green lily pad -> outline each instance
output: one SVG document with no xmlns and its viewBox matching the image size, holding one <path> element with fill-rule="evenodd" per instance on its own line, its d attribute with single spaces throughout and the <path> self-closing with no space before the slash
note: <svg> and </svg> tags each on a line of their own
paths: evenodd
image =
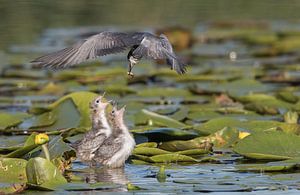
<svg viewBox="0 0 300 195">
<path fill-rule="evenodd" d="M 53 109 L 55 108 L 67 99 L 71 99 L 75 105 L 80 114 L 81 118 L 78 120 L 81 127 L 83 127 L 90 128 L 91 126 L 90 115 L 89 117 L 90 112 L 89 103 L 95 99 L 98 95 L 98 94 L 90 92 L 86 92 L 82 91 L 80 92 L 75 92 L 67 95 L 61 98 L 49 106 L 49 108 Z M 70 118 L 70 116 L 67 117 Z M 70 114 L 72 113 L 67 113 Z"/>
<path fill-rule="evenodd" d="M 58 187 L 67 183 L 67 181 L 62 175 L 58 169 L 49 161 L 45 159 L 40 157 L 35 157 L 37 158 L 31 158 L 28 162 L 27 166 L 26 167 L 26 172 L 29 184 L 37 185 L 42 187 L 45 188 L 53 190 L 57 189 Z"/>
<path fill-rule="evenodd" d="M 19 127 L 22 129 L 29 129 L 27 128 L 36 129 L 40 129 L 40 128 L 45 131 L 48 130 L 55 130 L 59 129 L 72 128 L 80 126 L 80 121 L 82 118 L 80 114 L 72 100 L 68 98 L 56 106 L 49 112 L 44 113 L 40 115 L 38 115 L 24 121 Z"/>
<path fill-rule="evenodd" d="M 150 157 L 151 160 L 156 163 L 163 163 L 180 162 L 198 162 L 197 160 L 191 157 L 185 155 L 177 154 L 171 153 L 173 154 L 165 154 L 157 155 Z"/>
<path fill-rule="evenodd" d="M 8 129 L 6 128 L 14 127 L 21 123 L 22 123 L 22 121 L 30 116 L 31 115 L 29 115 L 25 113 L 18 113 L 12 114 L 8 113 L 0 112 L 0 129 Z"/>
<path fill-rule="evenodd" d="M 46 77 L 46 73 L 45 71 L 33 70 L 32 69 L 28 70 L 23 69 L 23 70 L 10 69 L 6 71 L 5 70 L 5 75 L 3 76 L 9 77 L 26 78 L 38 79 L 42 79 Z"/>
<path fill-rule="evenodd" d="M 164 142 L 159 145 L 159 149 L 160 148 L 164 150 L 176 152 L 177 151 L 184 151 L 194 149 L 200 149 L 206 151 L 207 154 L 212 148 L 212 144 L 211 144 L 208 139 L 200 138 L 196 138 L 194 139 L 185 141 L 181 140 L 176 140 L 172 141 Z"/>
<path fill-rule="evenodd" d="M 178 154 L 186 155 L 190 156 L 191 154 L 191 156 L 196 155 L 200 155 L 207 154 L 208 152 L 208 150 L 206 149 L 188 149 L 190 150 L 186 150 L 175 152 Z"/>
<path fill-rule="evenodd" d="M 51 160 L 54 159 L 62 157 L 66 152 L 74 151 L 74 149 L 69 146 L 69 145 L 64 142 L 61 136 L 57 136 L 52 138 L 48 144 L 48 148 L 50 155 Z M 44 154 L 45 153 L 41 153 L 40 157 L 45 157 Z"/>
<path fill-rule="evenodd" d="M 263 160 L 282 160 L 300 157 L 299 151 L 300 143 L 300 137 L 296 135 L 278 131 L 273 131 L 269 132 L 265 132 L 255 133 L 239 141 L 234 148 L 234 151 L 248 158 L 258 159 Z"/>
<path fill-rule="evenodd" d="M 150 141 L 160 142 L 161 141 L 180 140 L 185 140 L 192 139 L 199 136 L 200 135 L 192 130 L 184 130 L 173 128 L 158 128 L 154 129 L 146 130 L 142 132 L 138 132 L 132 131 L 133 132 L 140 135 L 146 136 L 149 140 Z"/>
<path fill-rule="evenodd" d="M 290 171 L 296 168 L 298 168 L 297 167 L 299 163 L 292 162 L 289 161 L 291 160 L 285 160 L 283 161 L 271 162 L 263 164 L 242 164 L 235 166 L 236 171 L 241 172 L 259 172 L 257 173 L 266 172 L 281 172 Z M 297 159 L 298 161 L 299 162 L 299 159 Z"/>
<path fill-rule="evenodd" d="M 151 125 L 158 125 L 167 127 L 180 128 L 186 127 L 186 125 L 185 124 L 178 121 L 169 117 L 152 112 L 144 109 L 140 111 L 142 112 L 137 113 L 136 116 L 135 123 L 138 124 L 145 124 L 147 123 Z"/>
<path fill-rule="evenodd" d="M 197 88 L 199 88 L 203 90 L 208 91 L 223 93 L 227 93 L 231 96 L 236 97 L 244 96 L 252 93 L 265 92 L 274 90 L 275 89 L 271 85 L 263 84 L 255 80 L 247 79 L 238 79 L 240 80 L 235 80 L 230 82 L 218 83 L 211 83 L 207 84 L 203 83 L 197 84 Z"/>
<path fill-rule="evenodd" d="M 156 148 L 157 147 L 157 143 L 155 142 L 146 142 L 144 143 L 143 143 L 136 145 L 136 148 L 141 147 L 147 147 L 150 148 L 148 147 L 152 148 Z"/>
<path fill-rule="evenodd" d="M 225 127 L 239 128 L 247 130 L 251 132 L 259 132 L 264 131 L 277 130 L 279 129 L 285 132 L 296 133 L 297 135 L 300 131 L 300 125 L 296 124 L 289 124 L 281 122 L 268 120 L 268 121 L 264 120 L 242 121 L 238 119 L 226 117 L 222 117 L 220 118 L 212 119 L 207 122 L 200 125 L 194 126 L 194 129 L 199 131 L 200 133 L 207 134 L 211 134 Z"/>
<path fill-rule="evenodd" d="M 5 155 L 4 156 L 4 157 L 9 158 L 19 158 L 23 157 L 27 154 L 31 152 L 37 148 L 41 145 L 47 143 L 47 141 L 37 144 L 35 142 L 35 136 L 38 134 L 36 133 L 32 133 L 27 139 L 23 147 L 18 148 L 18 149 L 11 152 Z"/>
<path fill-rule="evenodd" d="M 137 95 L 139 96 L 146 97 L 181 97 L 189 96 L 192 94 L 187 90 L 183 89 L 171 88 L 160 88 L 157 87 L 153 88 L 149 88 L 143 89 L 138 91 Z"/>
<path fill-rule="evenodd" d="M 22 159 L 14 158 L 0 158 L 0 183 L 27 183 L 26 170 L 27 161 Z M 1 193 L 1 189 L 0 191 Z"/>
<path fill-rule="evenodd" d="M 295 105 L 278 99 L 276 97 L 264 94 L 252 94 L 250 95 L 242 96 L 237 98 L 237 100 L 245 104 L 247 109 L 256 111 L 256 112 L 264 114 L 269 114 L 267 113 L 274 114 L 278 113 L 282 110 L 286 110 L 285 111 L 289 110 L 293 110 L 294 106 Z"/>
<path fill-rule="evenodd" d="M 148 156 L 134 154 L 131 156 L 136 160 L 138 160 L 150 163 L 154 163 L 154 161 Z"/>
<path fill-rule="evenodd" d="M 157 148 L 141 147 L 138 147 L 134 149 L 133 152 L 134 155 L 138 155 L 151 156 L 163 154 L 168 154 L 172 153 L 158 148 Z"/>
<path fill-rule="evenodd" d="M 9 152 L 10 152 L 19 148 L 22 147 L 28 136 L 6 136 L 2 135 L 1 137 L 0 135 L 0 153 Z"/>
</svg>

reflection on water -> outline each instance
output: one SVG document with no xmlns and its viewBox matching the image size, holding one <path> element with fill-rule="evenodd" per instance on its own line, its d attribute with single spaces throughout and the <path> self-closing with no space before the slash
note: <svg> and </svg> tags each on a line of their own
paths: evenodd
<svg viewBox="0 0 300 195">
<path fill-rule="evenodd" d="M 87 183 L 106 182 L 112 182 L 112 183 L 125 185 L 126 184 L 129 182 L 125 174 L 124 168 L 111 169 L 109 168 L 92 168 L 94 169 L 90 169 L 90 171 L 86 177 L 86 179 Z"/>
<path fill-rule="evenodd" d="M 55 28 L 81 26 L 129 26 L 133 28 L 173 25 L 189 26 L 193 27 L 201 22 L 215 20 L 227 20 L 268 19 L 277 20 L 288 19 L 295 20 L 300 18 L 300 1 L 273 1 L 269 0 L 265 1 L 256 0 L 248 1 L 229 1 L 191 0 L 187 1 L 181 0 L 175 0 L 171 1 L 165 0 L 154 0 L 150 1 L 144 0 L 128 0 L 124 1 L 118 0 L 88 0 L 66 0 L 62 1 L 58 0 L 42 0 L 38 1 L 34 0 L 18 0 L 14 1 L 8 0 L 2 0 L 0 6 L 0 49 L 6 49 L 11 44 L 31 43 L 36 40 L 40 32 L 48 28 Z"/>
<path fill-rule="evenodd" d="M 127 191 L 126 184 L 130 182 L 129 181 L 125 173 L 125 172 L 124 168 L 120 168 L 114 169 L 106 168 L 100 167 L 102 168 L 93 168 L 89 169 L 89 172 L 84 174 L 84 175 L 86 182 L 92 184 L 100 182 L 118 184 L 116 185 L 120 185 L 120 187 L 114 188 L 113 191 L 119 191 L 117 192 L 123 191 Z"/>
</svg>

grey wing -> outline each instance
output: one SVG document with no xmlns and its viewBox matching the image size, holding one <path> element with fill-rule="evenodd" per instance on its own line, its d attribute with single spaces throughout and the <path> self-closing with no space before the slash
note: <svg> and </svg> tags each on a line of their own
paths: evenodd
<svg viewBox="0 0 300 195">
<path fill-rule="evenodd" d="M 162 35 L 158 38 L 154 36 L 145 36 L 138 47 L 133 51 L 133 56 L 137 58 L 141 58 L 143 57 L 153 59 L 166 59 L 168 64 L 170 65 L 172 69 L 177 70 L 175 71 L 179 74 L 184 74 L 186 71 L 185 64 L 184 64 L 178 59 L 173 51 L 172 47 L 170 43 L 165 35 Z"/>
<path fill-rule="evenodd" d="M 79 64 L 83 62 L 91 59 L 95 59 L 96 57 L 114 53 L 122 52 L 126 49 L 136 42 L 134 41 L 130 35 L 126 33 L 114 32 L 103 32 L 96 35 L 90 37 L 83 41 L 73 45 L 73 46 L 63 49 L 59 51 L 42 56 L 30 62 L 37 65 L 45 66 L 53 69 L 64 68 L 72 65 Z"/>
<path fill-rule="evenodd" d="M 185 64 L 178 59 L 178 57 L 175 57 L 174 59 L 175 53 L 174 54 L 172 46 L 171 44 L 167 38 L 163 33 L 162 35 L 160 35 L 162 45 L 168 52 L 172 54 L 172 57 L 168 56 L 166 60 L 167 60 L 167 62 L 171 67 L 174 71 L 175 69 L 178 74 L 182 74 L 186 73 L 186 64 Z"/>
</svg>

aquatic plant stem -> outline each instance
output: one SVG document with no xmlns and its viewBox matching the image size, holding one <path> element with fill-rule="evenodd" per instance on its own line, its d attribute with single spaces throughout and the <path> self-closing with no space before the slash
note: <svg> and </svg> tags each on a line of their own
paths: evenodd
<svg viewBox="0 0 300 195">
<path fill-rule="evenodd" d="M 42 147 L 42 151 L 44 152 L 45 156 L 46 159 L 50 161 L 50 154 L 47 146 L 47 142 L 46 144 L 43 144 Z"/>
</svg>

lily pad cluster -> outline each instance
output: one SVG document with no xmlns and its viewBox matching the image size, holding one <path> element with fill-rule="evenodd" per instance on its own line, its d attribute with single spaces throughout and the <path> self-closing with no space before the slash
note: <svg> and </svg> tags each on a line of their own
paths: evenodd
<svg viewBox="0 0 300 195">
<path fill-rule="evenodd" d="M 173 166 L 203 166 L 209 164 L 221 164 L 225 167 L 229 164 L 235 168 L 231 170 L 237 174 L 241 172 L 293 172 L 299 169 L 299 151 L 300 77 L 299 70 L 300 32 L 293 30 L 274 30 L 268 26 L 254 25 L 252 31 L 238 24 L 224 25 L 220 23 L 211 23 L 206 26 L 205 31 L 196 30 L 192 32 L 180 28 L 160 29 L 159 33 L 165 31 L 189 65 L 187 75 L 177 75 L 163 62 L 142 61 L 134 67 L 135 78 L 128 78 L 126 74 L 126 62 L 116 59 L 79 65 L 65 70 L 54 72 L 37 67 L 25 65 L 23 59 L 22 63 L 13 63 L 1 70 L 0 89 L 0 193 L 20 192 L 26 188 L 42 190 L 96 190 L 117 188 L 113 185 L 100 183 L 86 184 L 83 177 L 78 177 L 75 151 L 68 145 L 80 139 L 91 127 L 89 104 L 97 95 L 105 93 L 105 97 L 115 100 L 119 106 L 126 105 L 125 121 L 135 138 L 137 145 L 128 162 L 131 166 L 165 166 L 166 173 Z M 35 137 L 40 133 L 47 134 L 49 141 L 35 143 Z M 196 182 L 194 191 L 201 192 L 214 191 Z M 27 62 L 40 54 L 27 53 Z M 251 191 L 253 187 L 241 186 L 237 190 Z M 19 53 L 12 53 L 11 58 L 21 59 Z M 173 183 L 180 185 L 183 181 L 174 179 Z M 167 182 L 171 179 L 164 176 L 162 181 Z M 49 156 L 45 150 L 45 145 L 49 152 Z M 140 188 L 129 188 L 136 190 Z"/>
</svg>

